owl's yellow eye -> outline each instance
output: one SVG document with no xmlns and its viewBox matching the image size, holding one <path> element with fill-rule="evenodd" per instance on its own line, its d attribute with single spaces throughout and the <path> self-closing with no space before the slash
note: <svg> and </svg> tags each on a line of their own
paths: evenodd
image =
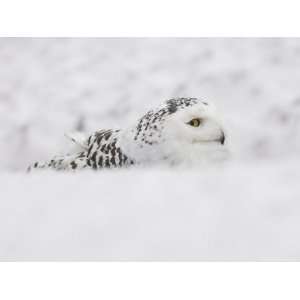
<svg viewBox="0 0 300 300">
<path fill-rule="evenodd" d="M 196 118 L 192 119 L 192 120 L 188 122 L 188 124 L 194 127 L 199 127 L 200 123 L 201 125 L 201 120 L 199 118 Z"/>
</svg>

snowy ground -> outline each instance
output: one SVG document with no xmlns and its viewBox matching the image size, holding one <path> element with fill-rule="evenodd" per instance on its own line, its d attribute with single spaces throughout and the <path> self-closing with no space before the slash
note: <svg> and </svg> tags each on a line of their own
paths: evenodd
<svg viewBox="0 0 300 300">
<path fill-rule="evenodd" d="M 119 260 L 138 259 L 149 260 L 240 259 L 283 260 L 300 259 L 300 174 L 300 39 L 12 39 L 1 38 L 0 43 L 0 176 L 1 183 L 0 206 L 0 260 L 41 259 L 72 260 L 115 259 Z M 63 132 L 77 130 L 92 131 L 96 129 L 124 126 L 138 117 L 146 110 L 173 96 L 202 97 L 213 101 L 223 113 L 230 134 L 233 159 L 220 166 L 208 166 L 198 169 L 136 169 L 122 171 L 88 172 L 77 174 L 60 174 L 50 172 L 28 175 L 23 171 L 31 161 L 46 158 L 62 150 Z"/>
</svg>

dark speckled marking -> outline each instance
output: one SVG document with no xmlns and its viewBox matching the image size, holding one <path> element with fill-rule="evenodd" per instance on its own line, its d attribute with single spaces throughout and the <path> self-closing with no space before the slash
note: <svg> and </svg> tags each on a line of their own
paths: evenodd
<svg viewBox="0 0 300 300">
<path fill-rule="evenodd" d="M 115 157 L 113 155 L 110 160 L 110 161 L 113 166 L 117 166 L 116 165 Z"/>
<path fill-rule="evenodd" d="M 97 162 L 96 161 L 97 151 L 95 151 L 92 155 L 91 157 L 92 165 L 94 169 L 97 169 Z"/>
<path fill-rule="evenodd" d="M 107 157 L 105 161 L 105 167 L 109 168 L 110 167 L 109 158 Z"/>
<path fill-rule="evenodd" d="M 100 156 L 98 161 L 98 165 L 101 169 L 103 166 L 103 158 L 104 157 Z"/>
<path fill-rule="evenodd" d="M 76 169 L 77 168 L 77 164 L 73 161 L 72 160 L 71 165 L 72 169 Z"/>
<path fill-rule="evenodd" d="M 176 112 L 178 108 L 177 109 L 177 105 L 175 101 L 173 101 L 173 98 L 172 100 L 168 100 L 167 103 L 168 106 L 167 107 L 169 113 L 171 114 Z"/>
</svg>

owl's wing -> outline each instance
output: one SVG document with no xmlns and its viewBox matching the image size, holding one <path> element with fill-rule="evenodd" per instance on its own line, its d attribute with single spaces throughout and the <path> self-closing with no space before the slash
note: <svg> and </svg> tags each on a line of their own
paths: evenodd
<svg viewBox="0 0 300 300">
<path fill-rule="evenodd" d="M 72 141 L 76 146 L 80 148 L 75 151 L 72 151 L 65 155 L 53 157 L 50 161 L 42 162 L 43 163 L 37 162 L 31 165 L 28 169 L 29 172 L 33 169 L 50 169 L 48 168 L 59 170 L 72 170 L 88 168 L 98 169 L 107 168 L 127 166 L 134 164 L 133 160 L 125 155 L 122 150 L 118 140 L 120 130 L 100 130 L 87 137 L 81 133 L 77 133 L 67 134 L 66 137 Z"/>
</svg>

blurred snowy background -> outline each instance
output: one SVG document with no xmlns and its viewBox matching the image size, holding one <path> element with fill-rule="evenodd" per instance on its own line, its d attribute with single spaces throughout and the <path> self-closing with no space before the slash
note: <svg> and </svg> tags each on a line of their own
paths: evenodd
<svg viewBox="0 0 300 300">
<path fill-rule="evenodd" d="M 300 39 L 193 39 L 145 38 L 115 39 L 89 38 L 77 39 L 31 38 L 0 38 L 0 176 L 1 180 L 0 209 L 0 259 L 300 259 L 300 158 Z M 46 159 L 63 149 L 65 132 L 80 130 L 91 132 L 98 129 L 125 126 L 153 106 L 171 97 L 202 97 L 214 102 L 222 113 L 230 133 L 233 160 L 222 166 L 196 170 L 138 170 L 76 174 L 41 173 L 30 176 L 24 174 L 27 165 L 33 161 Z"/>
</svg>

